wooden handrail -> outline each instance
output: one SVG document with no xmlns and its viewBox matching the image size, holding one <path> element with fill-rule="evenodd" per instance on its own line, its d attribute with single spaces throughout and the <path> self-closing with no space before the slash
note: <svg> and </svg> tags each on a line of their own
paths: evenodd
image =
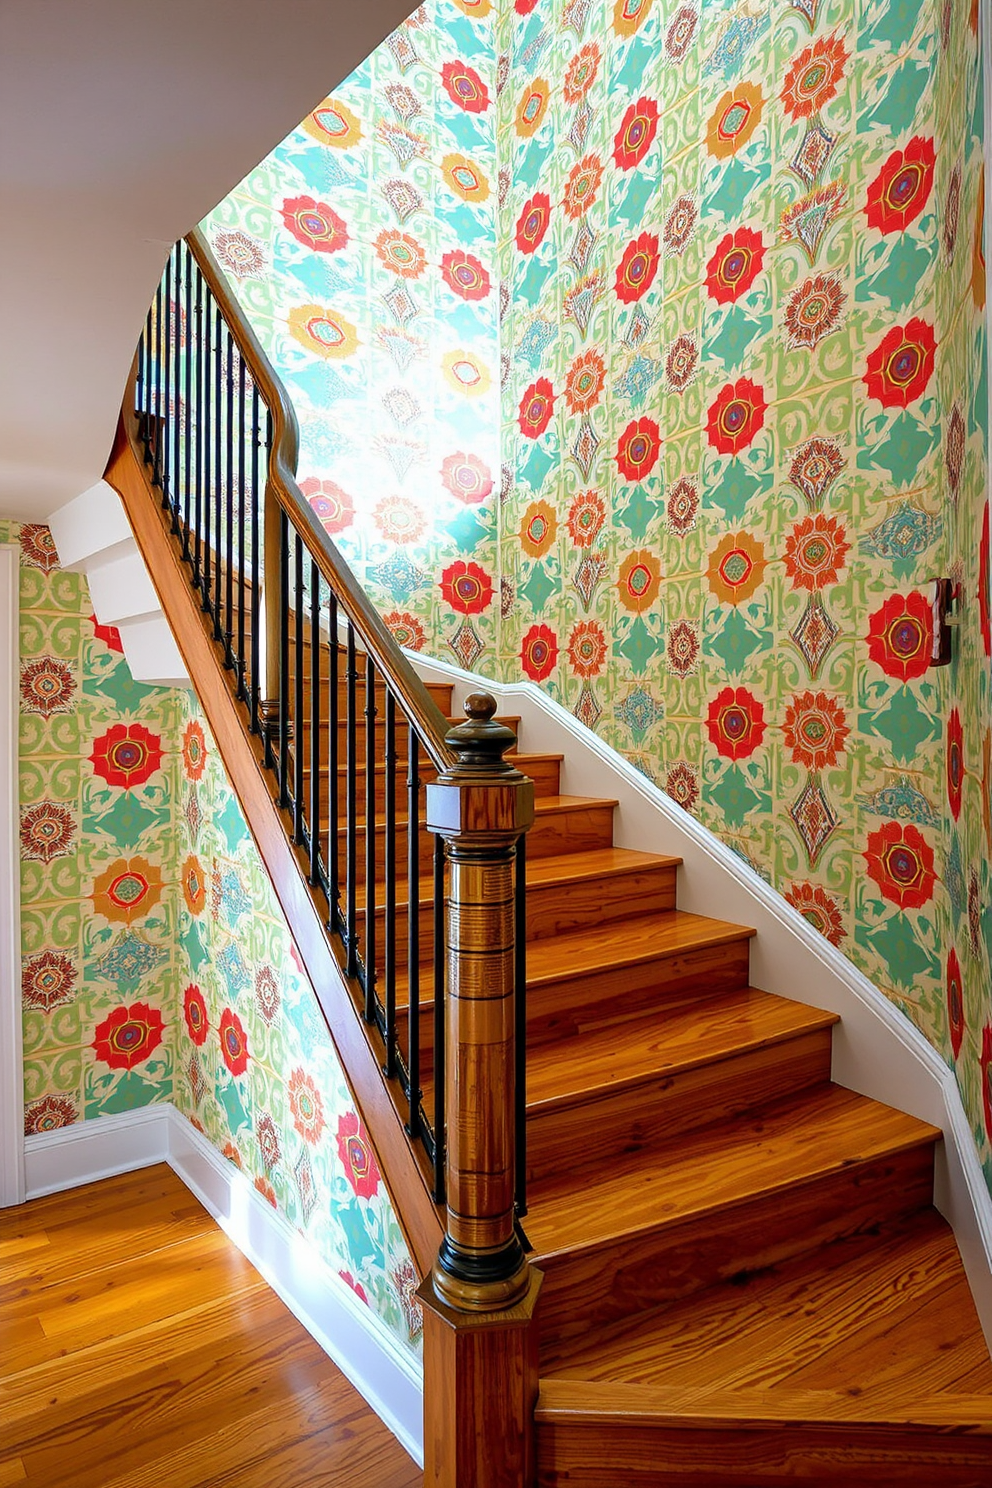
<svg viewBox="0 0 992 1488">
<path fill-rule="evenodd" d="M 448 723 L 332 541 L 315 516 L 296 480 L 299 443 L 298 423 L 295 412 L 284 387 L 228 285 L 201 231 L 195 228 L 185 239 L 265 400 L 273 419 L 273 440 L 266 497 L 276 502 L 287 515 L 347 616 L 351 620 L 380 671 L 403 698 L 405 710 L 417 727 L 433 765 L 440 771 L 453 765 L 457 757 L 445 741 Z"/>
</svg>

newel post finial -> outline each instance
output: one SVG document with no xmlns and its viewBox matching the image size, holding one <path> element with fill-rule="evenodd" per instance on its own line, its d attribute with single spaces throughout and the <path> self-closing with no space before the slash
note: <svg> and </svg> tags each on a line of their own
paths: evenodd
<svg viewBox="0 0 992 1488">
<path fill-rule="evenodd" d="M 458 758 L 427 790 L 427 827 L 444 838 L 450 872 L 446 925 L 446 997 L 447 1229 L 433 1271 L 434 1290 L 449 1307 L 465 1311 L 488 1312 L 515 1306 L 529 1291 L 528 1266 L 514 1225 L 514 970 L 514 855 L 517 841 L 534 821 L 534 783 L 503 758 L 516 739 L 512 730 L 494 720 L 497 704 L 488 693 L 472 693 L 465 702 L 466 721 L 452 728 L 445 739 Z"/>
</svg>

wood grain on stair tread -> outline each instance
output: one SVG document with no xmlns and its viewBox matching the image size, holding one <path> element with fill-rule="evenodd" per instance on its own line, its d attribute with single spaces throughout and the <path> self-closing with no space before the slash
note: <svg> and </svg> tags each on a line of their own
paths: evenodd
<svg viewBox="0 0 992 1488">
<path fill-rule="evenodd" d="M 854 1416 L 864 1392 L 889 1388 L 894 1360 L 903 1383 L 913 1379 L 913 1389 L 932 1394 L 944 1389 L 988 1390 L 992 1409 L 992 1371 L 953 1236 L 934 1210 L 922 1210 L 890 1232 L 845 1237 L 811 1255 L 695 1293 L 691 1299 L 635 1316 L 565 1348 L 556 1362 L 545 1361 L 548 1376 L 591 1381 L 654 1385 L 702 1391 L 756 1388 L 834 1388 L 843 1379 Z M 926 1316 L 935 1303 L 953 1314 L 959 1339 L 950 1347 L 940 1347 Z"/>
<path fill-rule="evenodd" d="M 572 932 L 546 944 L 538 942 L 528 951 L 528 987 L 536 987 L 545 982 L 557 982 L 598 972 L 605 973 L 620 965 L 652 961 L 658 957 L 696 948 L 721 945 L 750 938 L 755 932 L 751 928 L 678 910 L 672 910 L 618 925 L 610 924 Z"/>
<path fill-rule="evenodd" d="M 647 1162 L 639 1155 L 619 1160 L 600 1176 L 584 1173 L 580 1185 L 573 1184 L 568 1174 L 538 1185 L 530 1197 L 527 1230 L 539 1264 L 554 1257 L 640 1230 L 739 1205 L 760 1194 L 772 1194 L 832 1171 L 936 1142 L 940 1129 L 832 1085 L 780 1103 L 736 1122 L 731 1128 L 705 1128 L 690 1135 L 674 1151 L 652 1152 Z"/>
</svg>

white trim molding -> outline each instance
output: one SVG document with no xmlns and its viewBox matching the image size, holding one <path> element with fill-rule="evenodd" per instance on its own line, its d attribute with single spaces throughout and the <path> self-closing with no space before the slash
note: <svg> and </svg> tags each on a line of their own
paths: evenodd
<svg viewBox="0 0 992 1488">
<path fill-rule="evenodd" d="M 936 1153 L 935 1204 L 953 1229 L 986 1339 L 992 1350 L 992 1203 L 954 1073 L 908 1019 L 840 951 L 831 945 L 778 893 L 726 845 L 531 681 L 502 685 L 411 651 L 407 656 L 424 680 L 454 682 L 455 712 L 464 696 L 484 684 L 497 698 L 504 713 L 521 718 L 522 747 L 527 751 L 563 753 L 562 791 L 569 794 L 617 798 L 614 839 L 618 846 L 682 856 L 678 904 L 685 910 L 750 925 L 758 932 L 751 944 L 751 976 L 755 985 L 784 997 L 838 1013 L 842 1020 L 833 1037 L 832 1078 L 839 1084 L 941 1127 L 944 1138 Z"/>
<path fill-rule="evenodd" d="M 247 1177 L 231 1163 L 170 1103 L 159 1103 L 115 1116 L 105 1116 L 24 1139 L 28 1198 L 33 1198 L 162 1162 L 169 1165 L 421 1467 L 423 1463 L 423 1378 L 420 1364 L 296 1230 L 256 1190 Z"/>
<path fill-rule="evenodd" d="M 19 547 L 7 544 L 0 546 L 0 1208 L 22 1203 L 25 1197 L 23 1146 L 23 1077 L 20 918 L 20 864 L 18 834 L 19 684 Z"/>
</svg>

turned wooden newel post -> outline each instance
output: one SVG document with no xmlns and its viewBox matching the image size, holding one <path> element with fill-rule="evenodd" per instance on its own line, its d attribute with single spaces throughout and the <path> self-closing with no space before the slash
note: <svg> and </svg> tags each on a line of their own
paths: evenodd
<svg viewBox="0 0 992 1488">
<path fill-rule="evenodd" d="M 467 721 L 451 730 L 445 739 L 459 757 L 427 790 L 427 826 L 444 839 L 449 870 L 446 928 L 446 1232 L 431 1275 L 419 1291 L 425 1310 L 425 1485 L 429 1488 L 528 1488 L 533 1480 L 533 1411 L 537 1387 L 535 1309 L 541 1276 L 528 1265 L 514 1224 L 515 1084 L 514 848 L 533 820 L 533 783 L 502 758 L 515 739 L 511 730 L 492 721 L 497 705 L 488 694 L 474 694 L 466 700 Z"/>
</svg>

